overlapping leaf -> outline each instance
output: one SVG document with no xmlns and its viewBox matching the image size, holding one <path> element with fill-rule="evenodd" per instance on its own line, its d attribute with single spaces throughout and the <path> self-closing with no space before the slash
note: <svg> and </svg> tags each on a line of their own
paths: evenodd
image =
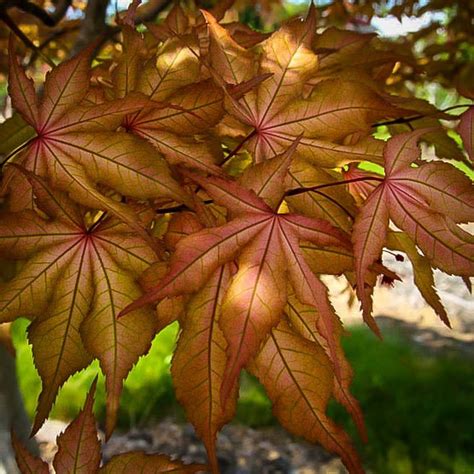
<svg viewBox="0 0 474 474">
<path fill-rule="evenodd" d="M 198 292 L 190 304 L 185 321 L 182 343 L 187 350 L 179 349 L 179 360 L 189 360 L 190 369 L 196 364 L 204 371 L 200 359 L 212 349 L 209 342 L 196 353 L 195 344 L 210 331 L 213 312 L 220 307 L 217 336 L 221 330 L 227 344 L 227 362 L 213 373 L 217 386 L 221 385 L 221 403 L 225 405 L 235 386 L 239 373 L 254 357 L 270 332 L 281 320 L 287 300 L 286 277 L 291 282 L 298 300 L 317 309 L 321 316 L 313 321 L 333 365 L 333 369 L 346 390 L 350 382 L 350 376 L 339 345 L 337 323 L 324 285 L 310 269 L 299 247 L 299 240 L 310 241 L 319 246 L 348 246 L 347 237 L 324 220 L 292 214 L 280 214 L 276 213 L 284 193 L 284 177 L 297 142 L 289 151 L 255 166 L 242 176 L 244 187 L 232 181 L 219 178 L 192 177 L 216 202 L 229 210 L 233 218 L 225 225 L 202 230 L 180 239 L 172 257 L 169 271 L 157 286 L 124 311 L 127 312 L 163 298 Z M 227 288 L 221 288 L 226 263 L 236 259 L 238 269 Z M 184 395 L 183 388 L 192 389 L 188 383 L 177 387 L 183 399 L 191 395 Z M 193 414 L 193 418 L 201 417 L 208 412 L 203 409 L 203 413 Z M 178 366 L 173 373 L 183 375 Z M 220 341 L 220 349 L 213 349 L 222 351 L 225 345 Z M 196 308 L 190 313 L 193 304 L 199 304 Z M 217 390 L 213 387 L 213 398 Z"/>
<path fill-rule="evenodd" d="M 265 174 L 255 172 L 255 181 L 246 183 L 249 187 L 257 190 L 257 194 L 231 181 L 218 178 L 202 178 L 194 175 L 192 179 L 205 189 L 215 202 L 229 209 L 234 218 L 224 225 L 195 233 L 179 242 L 171 261 L 170 271 L 160 284 L 126 310 L 129 311 L 150 302 L 155 302 L 163 298 L 197 291 L 206 283 L 217 268 L 239 256 L 239 271 L 234 278 L 223 301 L 223 311 L 220 323 L 229 344 L 228 353 L 229 357 L 226 381 L 223 388 L 223 394 L 227 396 L 241 369 L 255 353 L 260 343 L 271 328 L 277 324 L 286 300 L 286 286 L 282 285 L 283 277 L 288 276 L 293 283 L 297 296 L 304 302 L 320 308 L 322 316 L 319 322 L 319 329 L 328 342 L 333 361 L 337 368 L 336 346 L 331 318 L 326 318 L 329 303 L 326 289 L 309 268 L 299 248 L 299 240 L 311 241 L 319 245 L 348 245 L 346 236 L 325 221 L 291 214 L 278 214 L 256 195 L 266 192 L 279 197 L 274 202 L 280 201 L 283 195 L 283 183 L 279 179 L 269 180 L 264 178 Z M 289 154 L 275 158 L 289 164 Z"/>
<path fill-rule="evenodd" d="M 38 100 L 32 82 L 18 64 L 14 51 L 14 42 L 10 44 L 10 78 L 9 91 L 14 107 L 35 130 L 37 134 L 15 158 L 15 162 L 19 163 L 36 174 L 47 177 L 58 187 L 74 195 L 75 200 L 87 206 L 99 209 L 108 209 L 133 226 L 138 227 L 134 214 L 125 206 L 97 190 L 96 183 L 100 183 L 124 195 L 139 199 L 167 197 L 179 201 L 186 200 L 185 194 L 171 176 L 167 164 L 153 148 L 145 142 L 123 132 L 115 132 L 125 115 L 149 105 L 149 101 L 138 96 L 96 104 L 81 103 L 88 93 L 90 72 L 90 51 L 86 51 L 54 68 L 46 77 L 42 98 Z M 13 167 L 7 170 L 3 186 L 11 191 L 15 188 L 15 199 L 10 199 L 13 210 L 32 206 L 31 194 L 27 185 Z"/>
<path fill-rule="evenodd" d="M 167 40 L 159 47 L 155 57 L 148 58 L 145 52 L 141 57 L 139 52 L 146 50 L 145 42 L 140 33 L 125 25 L 123 29 L 123 53 L 116 68 L 112 72 L 115 97 L 122 97 L 133 91 L 140 91 L 154 101 L 160 102 L 161 106 L 147 108 L 134 114 L 129 114 L 124 123 L 127 130 L 149 141 L 164 155 L 170 163 L 181 163 L 193 168 L 202 169 L 208 172 L 219 173 L 218 163 L 222 152 L 218 143 L 207 135 L 206 140 L 199 140 L 195 136 L 200 135 L 219 121 L 223 114 L 223 92 L 209 81 L 201 81 L 197 41 L 194 35 L 187 35 L 183 37 L 173 37 Z"/>
<path fill-rule="evenodd" d="M 43 382 L 43 389 L 39 397 L 37 414 L 33 431 L 37 431 L 49 413 L 59 388 L 73 373 L 86 367 L 93 357 L 97 357 L 106 376 L 107 396 L 107 434 L 110 435 L 114 425 L 123 380 L 139 357 L 148 350 L 155 333 L 155 324 L 150 310 L 143 308 L 132 318 L 117 319 L 118 312 L 142 293 L 136 281 L 142 271 L 157 257 L 142 238 L 132 234 L 126 225 L 104 214 L 91 223 L 84 210 L 72 202 L 62 193 L 50 190 L 42 180 L 30 176 L 37 201 L 43 214 L 30 210 L 3 214 L 0 218 L 0 253 L 7 258 L 25 259 L 26 263 L 14 278 L 1 287 L 0 307 L 1 321 L 10 321 L 21 316 L 33 318 L 28 334 L 32 344 L 35 363 Z"/>
<path fill-rule="evenodd" d="M 387 231 L 390 219 L 398 228 L 403 230 L 421 250 L 431 265 L 451 274 L 470 276 L 474 273 L 474 245 L 471 235 L 456 224 L 471 222 L 474 218 L 474 194 L 471 180 L 449 164 L 438 162 L 415 162 L 419 157 L 417 142 L 427 130 L 422 130 L 396 136 L 387 143 L 384 154 L 385 164 L 385 177 L 370 195 L 357 216 L 352 235 L 356 260 L 357 284 L 357 292 L 362 303 L 365 319 L 373 325 L 370 318 L 371 304 L 370 291 L 366 291 L 364 280 L 369 267 L 380 257 L 381 251 L 387 240 Z"/>
<path fill-rule="evenodd" d="M 366 137 L 348 146 L 343 143 L 345 137 L 355 133 L 368 135 L 371 123 L 385 117 L 396 116 L 401 113 L 368 86 L 353 80 L 340 80 L 336 78 L 319 82 L 312 93 L 306 98 L 304 84 L 314 76 L 318 68 L 318 58 L 311 48 L 315 32 L 315 10 L 311 8 L 307 19 L 303 22 L 296 21 L 280 29 L 259 45 L 261 53 L 242 48 L 210 15 L 206 14 L 210 32 L 211 49 L 209 58 L 211 65 L 226 82 L 233 83 L 248 79 L 254 74 L 271 73 L 271 77 L 239 101 L 228 100 L 228 111 L 239 120 L 242 137 L 252 132 L 246 144 L 257 163 L 286 149 L 296 137 L 303 135 L 296 155 L 306 157 L 318 166 L 331 167 L 350 161 L 374 159 L 378 161 L 381 156 L 381 145 L 375 140 Z"/>
</svg>

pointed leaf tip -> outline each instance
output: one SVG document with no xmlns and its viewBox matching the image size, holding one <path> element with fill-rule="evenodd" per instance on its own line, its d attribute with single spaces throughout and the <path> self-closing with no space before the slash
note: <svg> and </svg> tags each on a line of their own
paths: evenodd
<svg viewBox="0 0 474 474">
<path fill-rule="evenodd" d="M 61 473 L 77 472 L 94 473 L 98 471 L 101 459 L 101 444 L 98 438 L 96 426 L 96 422 L 93 411 L 94 398 L 98 377 L 96 376 L 87 395 L 84 407 L 76 418 L 57 439 L 58 450 L 55 456 L 53 463 L 56 472 Z"/>
</svg>

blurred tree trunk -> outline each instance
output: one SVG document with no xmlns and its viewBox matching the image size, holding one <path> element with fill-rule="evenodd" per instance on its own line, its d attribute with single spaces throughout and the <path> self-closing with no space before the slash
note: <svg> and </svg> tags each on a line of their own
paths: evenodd
<svg viewBox="0 0 474 474">
<path fill-rule="evenodd" d="M 14 349 L 9 338 L 9 330 L 8 325 L 0 325 L 0 474 L 16 474 L 19 472 L 13 451 L 11 445 L 11 429 L 13 429 L 20 439 L 28 448 L 34 454 L 38 454 L 38 449 L 34 440 L 29 438 L 31 425 L 25 410 L 18 384 L 16 374 Z"/>
</svg>

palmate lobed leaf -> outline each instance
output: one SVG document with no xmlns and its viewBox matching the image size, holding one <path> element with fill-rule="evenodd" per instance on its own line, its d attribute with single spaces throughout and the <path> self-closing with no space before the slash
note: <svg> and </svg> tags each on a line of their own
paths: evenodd
<svg viewBox="0 0 474 474">
<path fill-rule="evenodd" d="M 107 209 L 141 232 L 140 225 L 128 207 L 98 191 L 96 187 L 97 182 L 114 189 L 124 195 L 139 199 L 167 197 L 182 202 L 187 200 L 186 195 L 171 175 L 167 163 L 145 142 L 123 132 L 115 131 L 127 114 L 151 105 L 151 101 L 142 96 L 129 94 L 126 98 L 95 105 L 80 104 L 88 94 L 90 79 L 90 50 L 86 50 L 74 58 L 60 64 L 47 75 L 42 99 L 37 99 L 32 81 L 26 77 L 24 70 L 18 64 L 14 50 L 15 44 L 10 41 L 10 76 L 15 78 L 10 81 L 9 90 L 13 105 L 34 128 L 37 136 L 15 157 L 15 161 L 35 173 L 53 181 L 57 187 L 74 195 L 74 199 L 87 206 L 99 209 Z M 31 195 L 21 176 L 13 168 L 9 168 L 3 182 L 4 192 L 18 188 L 25 192 L 20 199 L 18 191 L 11 204 L 13 211 L 32 206 Z"/>
<path fill-rule="evenodd" d="M 414 167 L 410 165 L 418 159 L 419 151 L 416 143 L 428 130 L 420 130 L 399 135 L 389 140 L 385 149 L 385 178 L 372 192 L 359 211 L 354 226 L 353 237 L 357 279 L 357 292 L 361 301 L 366 320 L 375 328 L 371 315 L 371 302 L 370 291 L 366 292 L 364 281 L 368 269 L 380 256 L 382 248 L 386 244 L 389 220 L 406 233 L 413 243 L 419 247 L 432 266 L 437 267 L 448 273 L 463 276 L 471 276 L 474 272 L 474 246 L 471 235 L 456 224 L 474 221 L 474 195 L 472 181 L 461 172 L 450 165 L 443 163 L 419 163 Z M 446 321 L 444 314 L 441 318 Z"/>
<path fill-rule="evenodd" d="M 201 80 L 197 40 L 195 35 L 187 35 L 182 38 L 170 38 L 158 48 L 157 57 L 147 58 L 145 54 L 140 55 L 136 52 L 146 50 L 145 41 L 140 33 L 128 27 L 123 27 L 123 52 L 116 68 L 112 71 L 113 97 L 123 97 L 133 91 L 141 92 L 157 103 L 157 107 L 148 108 L 128 115 L 124 121 L 126 129 L 148 141 L 173 164 L 181 164 L 215 174 L 221 174 L 217 164 L 220 160 L 222 153 L 219 144 L 208 135 L 205 140 L 194 137 L 204 133 L 222 118 L 224 111 L 222 106 L 223 92 L 208 80 Z"/>
<path fill-rule="evenodd" d="M 196 464 L 187 464 L 173 460 L 165 454 L 149 454 L 139 451 L 115 455 L 105 464 L 101 467 L 101 445 L 96 427 L 96 422 L 93 412 L 94 397 L 97 379 L 93 383 L 86 399 L 84 408 L 57 439 L 58 450 L 53 459 L 53 466 L 56 473 L 67 474 L 129 473 L 138 470 L 143 473 L 155 474 L 168 473 L 174 473 L 179 474 L 205 472 L 208 466 Z M 40 459 L 31 455 L 13 433 L 12 438 L 17 461 L 21 474 L 40 474 L 49 472 L 48 464 Z"/>
<path fill-rule="evenodd" d="M 307 18 L 304 22 L 295 21 L 281 28 L 253 50 L 246 50 L 236 43 L 229 33 L 213 19 L 211 15 L 205 13 L 210 31 L 211 53 L 209 57 L 210 65 L 224 81 L 231 83 L 249 79 L 254 74 L 270 73 L 271 77 L 238 101 L 230 98 L 226 101 L 228 112 L 238 120 L 241 136 L 248 136 L 245 146 L 252 154 L 255 161 L 259 162 L 287 148 L 298 136 L 303 135 L 295 156 L 309 160 L 316 165 L 329 168 L 349 162 L 362 159 L 380 161 L 382 154 L 382 143 L 369 137 L 371 124 L 383 118 L 399 116 L 403 111 L 392 104 L 373 88 L 355 80 L 333 78 L 319 82 L 309 94 L 305 91 L 305 84 L 311 77 L 317 77 L 318 58 L 312 49 L 314 35 L 315 9 L 311 8 Z M 349 145 L 343 143 L 346 137 L 355 133 L 362 134 L 361 139 Z M 235 129 L 236 123 L 225 117 L 221 129 L 226 134 L 226 120 Z"/>
<path fill-rule="evenodd" d="M 93 358 L 97 357 L 106 376 L 107 396 L 107 435 L 112 434 L 123 380 L 140 356 L 148 351 L 156 330 L 151 310 L 144 308 L 133 318 L 117 319 L 118 312 L 142 294 L 137 282 L 140 273 L 157 257 L 141 237 L 134 236 L 126 225 L 104 214 L 92 225 L 86 222 L 85 210 L 71 201 L 61 192 L 52 190 L 39 178 L 24 171 L 30 180 L 41 211 L 46 213 L 48 219 L 31 210 L 1 215 L 0 220 L 0 252 L 4 257 L 26 259 L 26 263 L 14 278 L 2 286 L 0 306 L 1 322 L 10 321 L 19 316 L 26 316 L 34 319 L 28 331 L 29 340 L 33 345 L 34 360 L 43 382 L 33 432 L 38 430 L 52 407 L 58 390 L 70 375 L 87 366 Z M 16 232 L 12 233 L 9 226 L 13 219 L 17 222 Z"/>
<path fill-rule="evenodd" d="M 275 211 L 279 206 L 285 190 L 283 177 L 296 147 L 297 142 L 288 152 L 256 165 L 241 177 L 241 184 L 225 179 L 214 177 L 205 178 L 187 173 L 190 178 L 205 189 L 214 202 L 227 208 L 232 219 L 224 225 L 201 230 L 179 240 L 171 259 L 169 271 L 156 286 L 147 290 L 147 294 L 124 310 L 125 314 L 146 304 L 181 295 L 195 293 L 188 304 L 183 320 L 183 330 L 173 368 L 178 397 L 184 404 L 191 420 L 204 440 L 211 459 L 215 456 L 214 447 L 215 432 L 227 419 L 235 403 L 233 394 L 241 369 L 249 365 L 271 332 L 282 320 L 287 300 L 287 278 L 291 283 L 298 300 L 318 310 L 319 317 L 312 319 L 313 331 L 318 334 L 331 366 L 331 394 L 334 386 L 334 376 L 339 381 L 335 392 L 357 420 L 361 431 L 363 426 L 360 410 L 348 390 L 351 374 L 339 344 L 340 326 L 328 298 L 327 289 L 311 270 L 299 246 L 299 240 L 310 241 L 320 247 L 333 246 L 348 247 L 348 237 L 325 221 L 293 214 L 279 214 Z M 222 289 L 224 272 L 228 272 L 228 264 L 235 259 L 238 269 L 226 287 Z M 226 362 L 210 360 L 211 353 L 226 351 Z M 208 370 L 213 370 L 211 378 L 203 378 Z M 202 364 L 207 357 L 208 368 Z M 207 404 L 203 394 L 206 390 Z"/>
</svg>

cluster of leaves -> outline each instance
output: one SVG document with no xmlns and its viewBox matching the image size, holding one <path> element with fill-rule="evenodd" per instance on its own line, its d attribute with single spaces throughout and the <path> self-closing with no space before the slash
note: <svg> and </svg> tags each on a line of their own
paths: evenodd
<svg viewBox="0 0 474 474">
<path fill-rule="evenodd" d="M 58 450 L 54 457 L 53 466 L 57 473 L 71 473 L 81 472 L 89 474 L 116 474 L 133 472 L 135 470 L 145 473 L 193 474 L 205 470 L 206 466 L 202 465 L 187 465 L 161 454 L 149 455 L 139 451 L 130 452 L 113 456 L 108 462 L 101 466 L 101 444 L 96 427 L 96 422 L 93 412 L 94 395 L 97 381 L 94 381 L 83 408 L 76 418 L 57 439 Z M 22 473 L 48 474 L 50 471 L 47 463 L 31 454 L 13 432 L 12 441 L 18 465 Z"/>
<path fill-rule="evenodd" d="M 245 368 L 260 380 L 273 403 L 275 416 L 287 430 L 338 454 L 351 472 L 362 472 L 361 464 L 347 434 L 325 414 L 329 400 L 333 397 L 349 411 L 364 438 L 363 414 L 350 391 L 352 371 L 339 342 L 344 331 L 320 275 L 343 275 L 356 290 L 367 324 L 377 333 L 370 296 L 380 274 L 387 282 L 399 278 L 381 263 L 383 247 L 406 253 L 414 266 L 416 283 L 427 302 L 448 325 L 449 320 L 433 285 L 433 267 L 467 278 L 474 273 L 474 246 L 471 235 L 458 224 L 474 221 L 474 197 L 471 180 L 447 162 L 422 160 L 417 144 L 421 139 L 433 145 L 441 158 L 468 158 L 448 153 L 452 146 L 438 119 L 453 119 L 420 100 L 388 94 L 385 87 L 395 64 L 404 58 L 377 48 L 372 36 L 331 28 L 316 34 L 317 12 L 312 6 L 305 20 L 294 19 L 269 36 L 234 22 L 220 24 L 224 10 L 186 12 L 176 5 L 163 23 L 139 32 L 134 28 L 135 2 L 123 20 L 121 53 L 90 65 L 94 46 L 53 68 L 47 75 L 40 95 L 17 60 L 14 41 L 10 41 L 9 92 L 18 115 L 6 127 L 24 120 L 21 136 L 29 137 L 6 157 L 1 187 L 5 208 L 0 215 L 0 255 L 19 261 L 17 274 L 0 288 L 0 323 L 24 316 L 33 319 L 28 331 L 36 366 L 43 382 L 33 432 L 42 426 L 64 381 L 97 358 L 105 375 L 107 394 L 106 436 L 111 436 L 115 423 L 123 381 L 140 356 L 147 352 L 156 333 L 176 319 L 182 327 L 171 367 L 177 397 L 207 449 L 210 471 L 218 472 L 215 442 L 218 431 L 235 416 L 240 371 Z M 462 115 L 459 130 L 472 161 L 472 107 Z M 386 143 L 372 137 L 376 123 L 386 123 L 394 136 Z M 362 160 L 383 166 L 384 174 L 367 173 L 357 166 Z M 431 128 L 415 128 L 420 117 L 427 119 Z M 399 133 L 405 121 L 415 130 Z M 406 115 L 419 117 L 411 124 Z"/>
<path fill-rule="evenodd" d="M 461 95 L 472 98 L 474 93 L 471 79 L 473 72 L 473 36 L 471 19 L 474 13 L 472 4 L 463 0 L 398 0 L 394 2 L 385 0 L 331 0 L 317 6 L 319 17 L 319 27 L 335 26 L 341 28 L 364 31 L 370 30 L 372 19 L 390 16 L 402 20 L 404 16 L 420 19 L 419 31 L 380 43 L 388 50 L 395 49 L 412 60 L 392 78 L 398 88 L 406 88 L 407 81 L 414 83 L 437 82 L 448 88 L 457 88 Z M 28 65 L 32 67 L 38 59 L 48 62 L 52 59 L 58 61 L 77 52 L 89 42 L 98 38 L 108 52 L 112 51 L 120 33 L 120 28 L 110 13 L 114 3 L 107 0 L 9 0 L 0 5 L 0 50 L 7 52 L 9 28 L 20 38 L 26 47 Z M 197 7 L 207 9 L 214 7 L 216 14 L 226 11 L 226 19 L 238 20 L 264 31 L 270 31 L 283 20 L 297 13 L 304 6 L 281 0 L 195 0 Z M 156 21 L 174 0 L 149 0 L 138 8 L 135 23 L 139 24 Z M 0 60 L 0 78 L 2 79 L 8 67 L 2 56 Z M 3 22 L 8 28 L 1 28 Z"/>
</svg>

